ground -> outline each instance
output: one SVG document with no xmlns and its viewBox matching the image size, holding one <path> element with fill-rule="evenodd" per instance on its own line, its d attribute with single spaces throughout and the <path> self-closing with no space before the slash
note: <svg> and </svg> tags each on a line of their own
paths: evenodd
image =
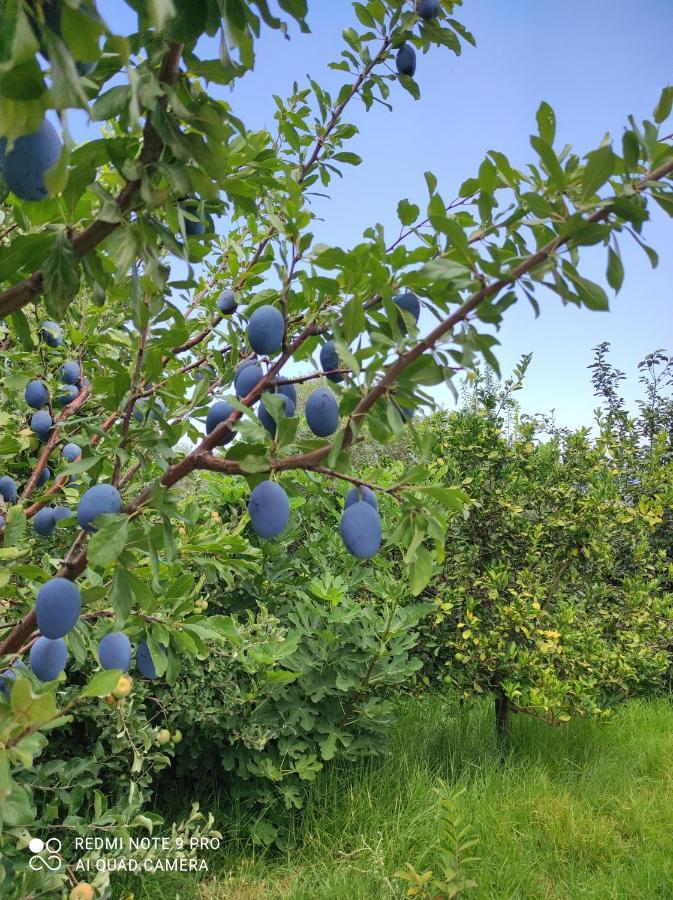
<svg viewBox="0 0 673 900">
<path fill-rule="evenodd" d="M 402 700 L 389 757 L 357 765 L 342 763 L 330 767 L 314 785 L 296 833 L 297 848 L 285 854 L 260 852 L 247 845 L 211 856 L 209 876 L 165 875 L 132 884 L 136 900 L 191 898 L 206 900 L 369 900 L 404 897 L 405 888 L 394 873 L 410 861 L 420 871 L 437 864 L 432 849 L 437 836 L 437 783 L 440 778 L 454 786 L 467 788 L 460 799 L 460 811 L 480 840 L 475 852 L 480 858 L 471 873 L 479 888 L 464 895 L 475 900 L 575 900 L 579 898 L 673 898 L 673 704 L 666 699 L 630 702 L 607 723 L 576 722 L 555 730 L 523 716 L 514 717 L 511 747 L 503 762 L 494 745 L 491 705 L 485 702 L 463 708 L 443 701 Z M 226 797 L 202 799 L 202 807 L 226 808 Z"/>
</svg>

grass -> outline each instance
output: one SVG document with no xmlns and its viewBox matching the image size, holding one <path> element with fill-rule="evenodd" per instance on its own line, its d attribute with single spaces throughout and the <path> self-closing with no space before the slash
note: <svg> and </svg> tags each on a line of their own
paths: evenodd
<svg viewBox="0 0 673 900">
<path fill-rule="evenodd" d="M 479 838 L 478 861 L 470 873 L 479 887 L 463 896 L 473 898 L 575 900 L 579 898 L 673 898 L 673 705 L 665 700 L 631 703 L 605 724 L 577 722 L 556 730 L 524 717 L 515 717 L 509 753 L 503 761 L 494 747 L 491 704 L 478 704 L 462 712 L 437 700 L 422 703 L 407 700 L 402 703 L 389 757 L 358 764 L 335 763 L 314 783 L 297 829 L 297 849 L 282 855 L 239 846 L 210 857 L 208 875 L 155 875 L 133 883 L 135 900 L 287 900 L 369 900 L 404 897 L 405 887 L 393 874 L 409 861 L 419 870 L 436 866 L 438 799 L 435 789 L 440 778 L 466 790 L 459 800 L 461 814 Z M 226 799 L 214 797 L 201 807 L 212 808 L 218 821 L 217 808 L 226 809 Z"/>
</svg>

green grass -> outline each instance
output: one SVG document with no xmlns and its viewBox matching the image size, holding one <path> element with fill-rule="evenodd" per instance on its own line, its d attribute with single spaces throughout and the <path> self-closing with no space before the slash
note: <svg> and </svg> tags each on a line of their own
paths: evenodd
<svg viewBox="0 0 673 900">
<path fill-rule="evenodd" d="M 462 712 L 437 700 L 427 703 L 403 701 L 389 757 L 360 764 L 333 764 L 314 785 L 297 828 L 298 848 L 286 854 L 262 853 L 244 845 L 211 856 L 208 876 L 158 875 L 133 884 L 136 900 L 198 900 L 276 900 L 372 900 L 404 896 L 404 886 L 393 874 L 410 861 L 419 870 L 435 866 L 434 846 L 437 835 L 438 798 L 435 789 L 439 778 L 466 789 L 460 800 L 460 811 L 479 838 L 478 861 L 471 873 L 479 888 L 464 895 L 473 898 L 555 898 L 673 898 L 673 707 L 668 701 L 632 702 L 605 724 L 578 722 L 555 730 L 522 716 L 514 718 L 510 750 L 504 762 L 495 751 L 490 704 L 478 704 Z M 212 797 L 210 805 L 218 821 L 217 799 Z"/>
</svg>

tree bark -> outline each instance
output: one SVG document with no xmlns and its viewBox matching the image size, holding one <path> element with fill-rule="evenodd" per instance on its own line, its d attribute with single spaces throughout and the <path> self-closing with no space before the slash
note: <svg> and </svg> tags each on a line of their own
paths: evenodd
<svg viewBox="0 0 673 900">
<path fill-rule="evenodd" d="M 511 706 L 510 702 L 500 686 L 495 690 L 495 713 L 496 735 L 496 742 L 499 749 L 503 749 L 506 745 L 509 737 Z"/>
</svg>

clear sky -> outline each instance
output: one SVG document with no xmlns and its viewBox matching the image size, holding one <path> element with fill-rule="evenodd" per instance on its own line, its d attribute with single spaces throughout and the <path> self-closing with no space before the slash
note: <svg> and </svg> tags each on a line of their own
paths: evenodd
<svg viewBox="0 0 673 900">
<path fill-rule="evenodd" d="M 518 168 L 537 159 L 527 139 L 535 130 L 535 112 L 541 100 L 547 100 L 557 112 L 557 147 L 569 142 L 581 154 L 596 147 L 607 131 L 619 143 L 629 113 L 640 119 L 650 116 L 662 87 L 672 82 L 673 0 L 496 0 L 466 0 L 455 16 L 475 34 L 478 48 L 466 47 L 461 58 L 437 47 L 418 59 L 416 77 L 421 89 L 420 102 L 393 85 L 392 114 L 378 104 L 367 114 L 361 104 L 349 107 L 348 118 L 361 129 L 348 148 L 364 157 L 360 168 L 346 167 L 343 180 L 333 181 L 330 200 L 315 205 L 323 220 L 313 231 L 321 242 L 348 247 L 358 242 L 365 227 L 381 221 L 392 236 L 397 236 L 396 204 L 402 197 L 424 204 L 427 196 L 422 173 L 429 169 L 438 176 L 440 193 L 449 200 L 465 178 L 473 176 L 488 149 L 502 150 Z M 571 427 L 590 423 L 595 405 L 588 370 L 594 345 L 606 339 L 612 344 L 612 362 L 629 374 L 624 390 L 631 402 L 638 394 L 635 366 L 645 353 L 660 346 L 673 351 L 673 258 L 670 252 L 673 222 L 657 210 L 646 227 L 645 239 L 660 252 L 660 266 L 653 271 L 645 255 L 625 234 L 620 241 L 626 272 L 625 283 L 609 314 L 563 306 L 555 295 L 540 293 L 541 316 L 538 320 L 525 300 L 507 311 L 499 336 L 502 346 L 497 352 L 505 375 L 524 352 L 534 352 L 525 390 L 518 396 L 525 412 L 556 410 L 557 423 Z M 309 0 L 309 36 L 292 29 L 289 42 L 277 32 L 265 30 L 257 45 L 256 69 L 230 89 L 214 86 L 250 128 L 273 127 L 273 94 L 289 95 L 294 80 L 304 84 L 308 73 L 329 88 L 340 86 L 345 75 L 325 67 L 341 50 L 340 33 L 353 19 L 351 0 Z M 104 0 L 98 4 L 104 16 L 122 29 L 121 18 L 132 17 L 120 0 Z M 588 257 L 583 273 L 604 284 L 603 250 Z M 439 392 L 448 405 L 451 396 Z"/>
</svg>

